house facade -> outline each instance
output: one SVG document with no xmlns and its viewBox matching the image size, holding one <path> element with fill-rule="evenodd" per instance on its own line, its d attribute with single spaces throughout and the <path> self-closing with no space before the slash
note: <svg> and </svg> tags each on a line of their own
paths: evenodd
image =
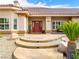
<svg viewBox="0 0 79 59">
<path fill-rule="evenodd" d="M 58 30 L 58 25 L 59 25 L 66 21 L 79 21 L 79 8 L 50 8 L 36 7 L 31 7 L 27 8 L 23 7 L 20 7 L 17 1 L 15 1 L 14 4 L 0 5 L 0 33 L 5 34 L 11 34 L 15 33 L 19 35 L 23 34 L 24 35 L 28 33 L 53 33 L 57 32 L 55 33 L 62 32 Z"/>
</svg>

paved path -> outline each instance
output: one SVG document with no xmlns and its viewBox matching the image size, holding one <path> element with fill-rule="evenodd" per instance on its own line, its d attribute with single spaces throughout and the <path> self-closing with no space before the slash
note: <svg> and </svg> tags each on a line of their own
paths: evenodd
<svg viewBox="0 0 79 59">
<path fill-rule="evenodd" d="M 58 52 L 56 48 L 52 48 L 42 49 L 31 49 L 19 47 L 15 50 L 14 55 L 17 59 L 59 59 L 57 58 L 62 59 L 63 59 L 63 54 Z"/>
<path fill-rule="evenodd" d="M 0 59 L 12 59 L 12 54 L 16 47 L 14 43 L 16 41 L 14 40 L 8 40 L 5 38 L 0 38 Z"/>
<path fill-rule="evenodd" d="M 15 45 L 15 40 L 7 40 L 6 37 L 5 38 L 0 38 L 0 59 L 12 59 L 12 54 L 16 48 L 16 45 Z M 47 57 L 45 56 L 46 53 L 49 52 L 49 54 L 48 57 L 52 55 L 52 50 L 51 49 L 48 49 L 48 51 L 47 50 L 41 50 L 41 52 L 37 54 L 40 55 L 40 53 L 44 52 L 44 54 L 41 58 L 42 59 L 43 56 L 43 59 L 46 59 Z M 33 55 L 34 56 L 34 54 L 37 55 L 36 52 L 33 54 L 33 53 L 31 55 Z M 35 59 L 36 58 L 37 59 L 37 57 L 34 57 L 32 59 Z M 50 35 L 52 39 L 52 35 Z M 40 59 L 39 57 L 41 56 L 38 56 L 39 59 Z M 49 50 L 51 51 L 50 53 Z M 32 37 L 33 35 L 31 35 Z M 34 36 L 36 36 L 35 34 Z M 43 36 L 41 35 L 41 37 Z M 49 57 L 48 59 L 50 59 Z M 43 37 L 44 37 L 44 34 Z M 49 36 L 49 35 L 46 35 Z M 47 52 L 44 51 L 47 51 Z M 27 54 L 30 55 L 30 54 Z M 28 57 L 30 58 L 29 56 Z M 57 35 L 58 36 L 58 35 Z M 39 51 L 38 52 L 39 52 Z"/>
<path fill-rule="evenodd" d="M 49 44 L 54 44 L 52 43 L 56 44 L 54 43 L 59 43 L 59 41 L 54 42 L 48 41 L 50 40 L 57 39 L 62 36 L 64 35 L 60 35 L 56 34 L 55 35 L 45 34 L 47 35 L 39 34 L 40 35 L 36 34 L 38 35 L 34 34 L 35 35 L 30 34 L 28 35 L 25 36 L 27 37 L 20 39 L 22 40 L 17 41 L 19 40 L 16 41 L 17 44 L 21 44 L 19 45 L 18 49 L 17 47 L 14 53 L 14 56 L 18 59 L 59 59 L 57 58 L 62 59 L 64 59 L 63 54 L 58 52 L 57 49 L 58 48 L 52 48 L 54 47 L 50 48 L 43 48 L 35 49 L 34 47 L 37 47 L 35 46 L 40 47 L 42 46 L 43 47 L 52 46 Z M 26 46 L 26 48 L 20 46 L 20 45 Z M 27 48 L 27 46 L 30 47 L 32 47 L 34 48 L 33 49 L 31 48 Z M 40 41 L 39 43 L 37 42 L 37 43 L 33 41 Z M 25 39 L 23 42 L 22 39 Z M 47 42 L 42 42 L 42 41 L 46 41 Z M 27 40 L 28 40 L 28 41 L 27 42 Z M 31 42 L 31 40 L 32 40 L 32 41 Z M 40 44 L 40 42 L 41 42 L 41 43 Z M 30 45 L 31 45 L 32 46 L 30 46 Z M 19 56 L 20 56 L 20 57 L 19 58 Z"/>
</svg>

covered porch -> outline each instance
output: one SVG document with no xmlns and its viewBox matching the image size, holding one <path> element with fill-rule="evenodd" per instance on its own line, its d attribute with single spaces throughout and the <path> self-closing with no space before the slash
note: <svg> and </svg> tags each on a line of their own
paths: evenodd
<svg viewBox="0 0 79 59">
<path fill-rule="evenodd" d="M 57 16 L 59 17 L 51 16 L 46 16 L 48 17 L 44 16 L 40 16 L 42 17 L 29 17 L 28 20 L 28 33 L 32 33 L 35 34 L 33 33 L 41 34 L 45 33 L 43 34 L 48 33 L 61 33 L 63 31 L 59 30 L 58 25 L 60 25 L 64 22 L 67 21 L 72 20 L 72 17 L 68 17 L 64 16 L 66 17 L 60 16 L 62 17 Z"/>
</svg>

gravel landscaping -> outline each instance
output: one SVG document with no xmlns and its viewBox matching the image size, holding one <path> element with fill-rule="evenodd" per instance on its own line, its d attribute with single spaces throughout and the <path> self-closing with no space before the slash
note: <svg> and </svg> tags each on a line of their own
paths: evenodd
<svg viewBox="0 0 79 59">
<path fill-rule="evenodd" d="M 17 47 L 14 42 L 16 41 L 14 40 L 7 40 L 7 38 L 5 37 L 1 38 L 0 39 L 0 59 L 12 59 L 12 54 L 16 48 Z"/>
</svg>

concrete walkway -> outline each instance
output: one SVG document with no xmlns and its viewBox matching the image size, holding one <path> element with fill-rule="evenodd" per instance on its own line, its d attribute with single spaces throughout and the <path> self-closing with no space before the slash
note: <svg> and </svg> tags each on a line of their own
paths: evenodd
<svg viewBox="0 0 79 59">
<path fill-rule="evenodd" d="M 17 40 L 16 39 L 16 44 L 18 44 L 18 48 L 16 48 L 16 50 L 14 52 L 14 57 L 17 59 L 59 59 L 57 58 L 62 59 L 64 59 L 63 54 L 58 52 L 57 49 L 57 47 L 53 47 L 49 48 L 49 46 L 51 46 L 59 44 L 59 40 L 61 40 L 57 38 L 64 36 L 63 35 L 59 35 L 57 34 L 53 35 L 47 34 L 46 35 L 40 34 L 39 35 L 33 34 L 35 35 L 30 34 L 28 35 L 25 36 L 27 37 Z M 58 39 L 54 42 L 55 41 L 51 41 L 55 39 Z M 30 48 L 29 49 L 29 47 L 30 47 Z M 45 48 L 46 47 L 48 48 Z"/>
<path fill-rule="evenodd" d="M 5 37 L 1 38 L 0 39 L 0 59 L 12 59 L 12 54 L 17 47 L 15 44 L 15 40 L 7 40 L 7 38 Z"/>
<path fill-rule="evenodd" d="M 56 48 L 52 48 L 42 49 L 31 49 L 18 47 L 15 51 L 14 54 L 14 56 L 18 59 L 63 59 L 64 58 L 62 53 L 59 53 Z"/>
<path fill-rule="evenodd" d="M 47 58 L 47 59 L 51 59 L 51 58 L 54 59 L 56 57 L 60 56 L 60 58 L 63 58 L 63 57 L 61 57 L 62 55 L 61 53 L 59 53 L 56 51 L 56 48 L 50 48 L 48 49 L 47 47 L 46 49 L 28 49 L 28 48 L 25 49 L 25 48 L 22 48 L 22 49 L 18 50 L 17 46 L 15 45 L 15 40 L 7 40 L 8 36 L 7 37 L 0 38 L 0 59 L 12 59 L 12 54 L 14 51 L 16 52 L 17 51 L 19 52 L 17 55 L 19 54 L 20 56 L 18 56 L 22 58 L 22 57 L 28 57 L 24 59 L 46 59 Z M 57 36 L 52 37 L 53 35 L 48 34 L 48 35 L 36 35 L 37 34 L 33 35 L 33 34 L 31 34 L 29 35 L 27 34 L 27 37 L 31 37 L 32 38 L 32 37 L 39 37 L 39 38 L 45 37 L 45 36 L 53 38 Z M 58 38 L 60 35 L 57 35 Z M 15 51 L 15 49 L 17 50 Z M 24 49 L 22 50 L 22 49 Z M 55 54 L 55 53 L 57 53 Z M 21 54 L 23 54 L 21 55 Z M 59 55 L 57 56 L 57 55 Z M 21 48 L 21 47 L 20 47 Z M 17 48 L 17 49 L 16 48 Z M 32 56 L 32 57 L 31 56 Z M 57 59 L 58 59 L 58 58 Z"/>
</svg>

